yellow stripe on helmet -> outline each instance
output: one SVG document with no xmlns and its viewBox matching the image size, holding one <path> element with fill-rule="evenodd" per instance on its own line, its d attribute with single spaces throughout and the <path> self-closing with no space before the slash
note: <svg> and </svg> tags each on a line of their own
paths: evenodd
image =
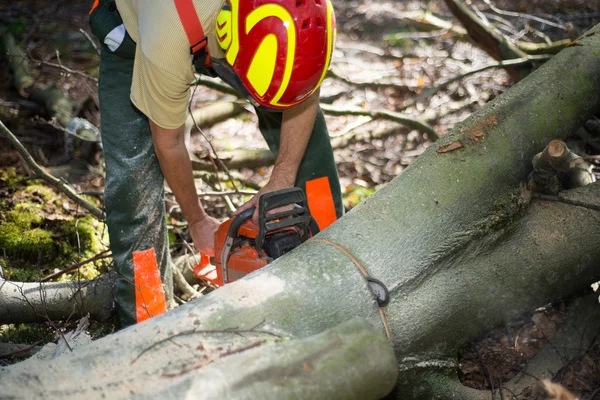
<svg viewBox="0 0 600 400">
<path fill-rule="evenodd" d="M 311 91 L 311 95 L 319 88 L 321 84 L 325 77 L 329 67 L 331 58 L 333 51 L 333 47 L 335 43 L 337 33 L 335 28 L 332 27 L 333 11 L 334 13 L 332 2 L 327 0 L 327 52 L 326 61 L 323 70 L 322 74 L 315 88 Z"/>
<path fill-rule="evenodd" d="M 239 52 L 239 35 L 238 31 L 239 21 L 239 16 L 238 5 L 240 0 L 230 0 L 231 8 L 231 26 L 230 30 L 231 38 L 231 43 L 226 53 L 226 59 L 230 65 L 234 65 L 236 59 Z"/>
<path fill-rule="evenodd" d="M 287 47 L 286 60 L 282 82 L 274 98 L 269 103 L 276 106 L 287 106 L 284 104 L 279 104 L 278 102 L 285 92 L 290 82 L 295 56 L 296 38 L 296 31 L 294 21 L 292 16 L 284 7 L 274 4 L 266 4 L 257 8 L 248 15 L 246 22 L 246 35 L 259 22 L 265 18 L 270 17 L 276 17 L 282 20 L 287 30 Z M 251 80 L 256 78 L 254 73 L 252 77 L 248 74 L 248 79 L 258 92 L 258 87 L 263 87 L 265 78 L 271 83 L 273 71 L 270 76 L 264 77 L 255 83 Z M 277 47 L 270 49 L 276 53 L 268 56 L 268 59 L 276 60 Z M 255 62 L 253 59 L 253 66 Z"/>
</svg>

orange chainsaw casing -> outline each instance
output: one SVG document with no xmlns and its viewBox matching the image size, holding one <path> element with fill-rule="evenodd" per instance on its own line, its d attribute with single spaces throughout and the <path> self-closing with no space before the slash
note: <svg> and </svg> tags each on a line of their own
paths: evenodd
<svg viewBox="0 0 600 400">
<path fill-rule="evenodd" d="M 258 225 L 252 222 L 256 209 L 251 207 L 239 213 L 234 217 L 220 224 L 215 235 L 214 248 L 215 255 L 213 266 L 208 256 L 201 254 L 201 262 L 194 267 L 194 275 L 217 286 L 223 286 L 265 266 L 273 260 L 291 250 L 314 234 L 319 232 L 318 226 L 309 213 L 304 192 L 299 188 L 288 188 L 260 195 L 258 202 Z"/>
<path fill-rule="evenodd" d="M 243 223 L 239 230 L 239 236 L 247 239 L 243 244 L 232 249 L 229 257 L 228 268 L 228 282 L 236 280 L 249 273 L 266 266 L 271 260 L 264 251 L 258 252 L 248 239 L 255 239 L 258 234 L 258 227 L 250 220 Z M 214 256 L 215 265 L 211 265 L 208 257 L 203 256 L 203 260 L 194 269 L 195 275 L 218 286 L 224 285 L 222 262 L 221 258 L 223 248 L 227 239 L 228 231 L 233 219 L 229 219 L 220 225 L 215 236 L 215 258 Z"/>
</svg>

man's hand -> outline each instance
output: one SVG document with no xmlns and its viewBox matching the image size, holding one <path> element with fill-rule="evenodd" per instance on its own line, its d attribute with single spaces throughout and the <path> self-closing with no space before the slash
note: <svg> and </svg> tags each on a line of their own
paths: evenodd
<svg viewBox="0 0 600 400">
<path fill-rule="evenodd" d="M 280 139 L 279 151 L 277 157 L 269 182 L 249 201 L 236 210 L 234 216 L 249 208 L 253 207 L 257 208 L 253 216 L 253 222 L 258 225 L 258 199 L 262 194 L 294 186 L 299 167 L 310 139 L 315 122 L 319 104 L 319 91 L 317 90 L 311 97 L 298 105 L 283 111 Z"/>
<path fill-rule="evenodd" d="M 205 217 L 199 220 L 191 222 L 188 226 L 197 251 L 208 256 L 214 256 L 214 241 L 215 235 L 220 224 L 218 220 L 206 214 Z"/>
<path fill-rule="evenodd" d="M 255 211 L 252 219 L 254 224 L 258 225 L 258 199 L 262 194 L 271 192 L 287 188 L 293 187 L 294 183 L 295 174 L 291 176 L 289 174 L 286 178 L 285 174 L 280 178 L 275 176 L 275 171 L 273 171 L 273 175 L 267 184 L 247 202 L 241 206 L 235 211 L 234 216 L 236 216 L 240 213 L 250 208 L 255 207 Z M 280 211 L 276 209 L 270 212 L 275 212 Z"/>
</svg>

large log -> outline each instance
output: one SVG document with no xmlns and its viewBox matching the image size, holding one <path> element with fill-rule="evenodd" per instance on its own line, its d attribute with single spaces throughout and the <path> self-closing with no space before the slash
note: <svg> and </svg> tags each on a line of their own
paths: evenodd
<svg viewBox="0 0 600 400">
<path fill-rule="evenodd" d="M 600 106 L 600 64 L 596 60 L 600 50 L 599 26 L 582 37 L 581 45 L 566 49 L 511 89 L 463 122 L 415 161 L 404 173 L 314 238 L 260 271 L 176 309 L 89 344 L 78 353 L 27 368 L 28 380 L 15 368 L 0 371 L 4 393 L 10 396 L 35 398 L 37 393 L 51 393 L 57 382 L 71 382 L 73 395 L 112 388 L 111 398 L 130 396 L 149 397 L 146 386 L 161 385 L 161 395 L 175 397 L 187 386 L 173 376 L 192 380 L 201 365 L 189 372 L 185 366 L 196 366 L 207 345 L 226 348 L 232 336 L 208 339 L 200 335 L 209 331 L 256 330 L 287 337 L 308 338 L 358 316 L 385 332 L 381 312 L 357 263 L 388 287 L 391 299 L 385 310 L 400 374 L 395 394 L 400 398 L 451 398 L 453 393 L 431 393 L 419 385 L 423 378 L 441 370 L 451 375 L 456 371 L 455 351 L 465 341 L 524 312 L 579 291 L 600 278 L 600 245 L 600 214 L 593 209 L 559 202 L 529 201 L 529 196 L 521 195 L 519 189 L 531 170 L 531 160 L 551 139 L 571 136 Z M 596 183 L 560 194 L 584 203 L 599 205 L 600 185 Z M 211 397 L 223 392 L 222 381 L 203 375 L 202 394 Z M 71 381 L 84 367 L 89 369 L 85 381 Z M 239 346 L 252 346 L 256 337 L 250 334 Z M 229 374 L 230 369 L 213 366 L 220 376 Z M 360 367 L 361 358 L 347 368 Z M 115 378 L 107 385 L 107 374 Z M 240 389 L 233 381 L 229 389 Z"/>
</svg>

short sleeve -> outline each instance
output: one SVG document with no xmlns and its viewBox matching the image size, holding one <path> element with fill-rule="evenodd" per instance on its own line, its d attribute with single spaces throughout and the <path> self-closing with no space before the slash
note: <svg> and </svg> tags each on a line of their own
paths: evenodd
<svg viewBox="0 0 600 400">
<path fill-rule="evenodd" d="M 187 108 L 190 96 L 190 85 L 194 77 L 190 61 L 172 64 L 174 68 L 167 70 L 158 66 L 145 56 L 138 45 L 135 58 L 131 90 L 131 102 L 151 120 L 162 128 L 171 129 L 177 128 L 185 123 Z"/>
</svg>

